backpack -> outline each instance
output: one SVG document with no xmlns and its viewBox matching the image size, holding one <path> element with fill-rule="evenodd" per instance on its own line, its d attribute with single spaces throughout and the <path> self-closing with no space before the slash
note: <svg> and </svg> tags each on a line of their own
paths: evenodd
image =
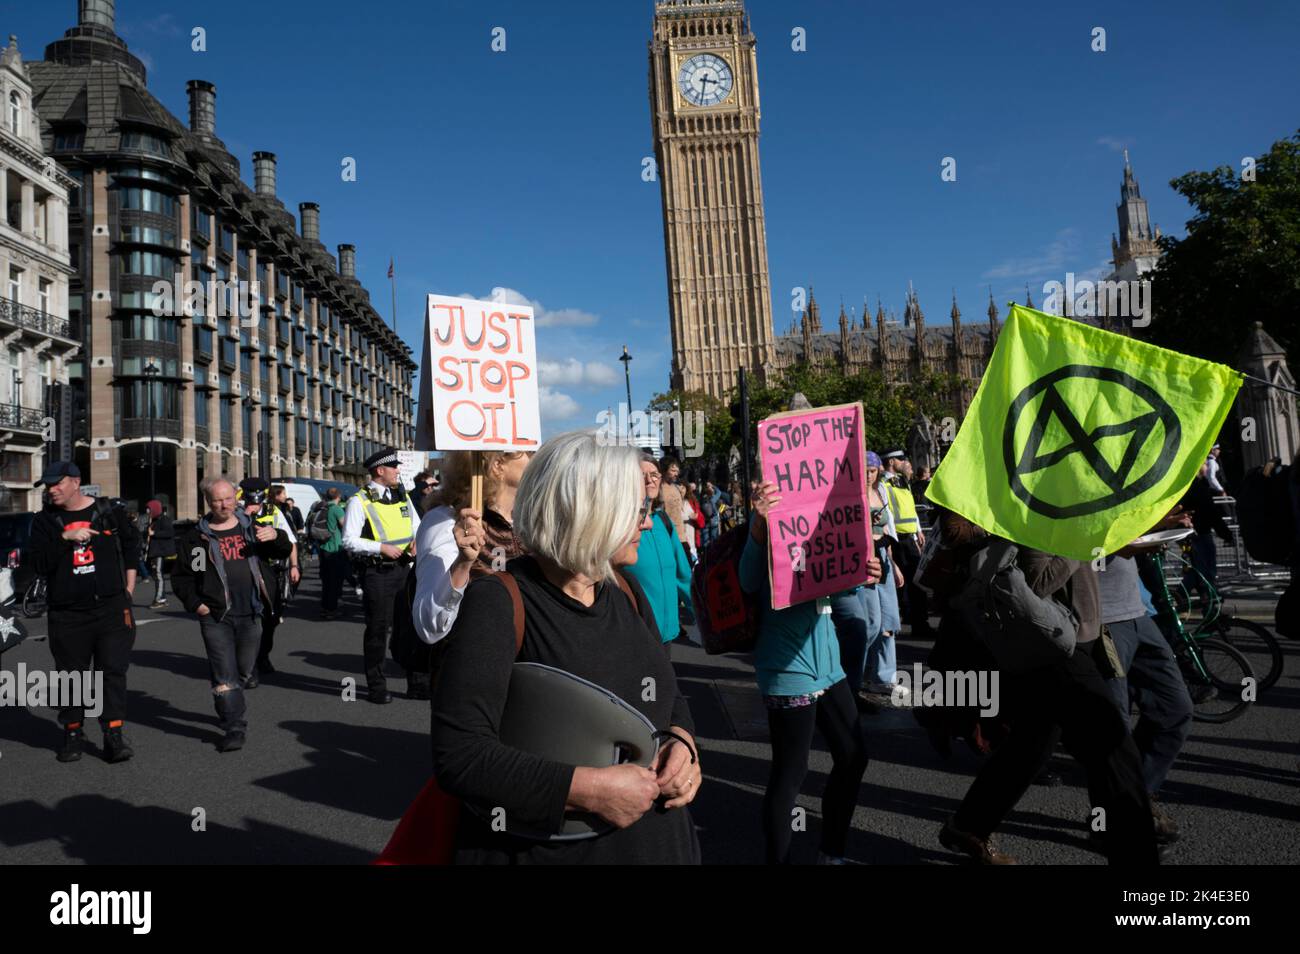
<svg viewBox="0 0 1300 954">
<path fill-rule="evenodd" d="M 317 503 L 309 514 L 307 521 L 307 531 L 310 538 L 318 542 L 327 542 L 331 540 L 332 536 L 328 523 L 329 506 L 328 502 L 322 501 Z"/>
<path fill-rule="evenodd" d="M 708 545 L 693 572 L 691 583 L 691 598 L 703 646 L 708 654 L 751 651 L 757 642 L 758 628 L 758 600 L 742 590 L 739 578 L 739 565 L 749 532 L 749 525 L 740 525 L 726 532 Z"/>
<path fill-rule="evenodd" d="M 1055 599 L 1041 597 L 1034 593 L 1017 563 L 1018 548 L 1009 541 L 996 539 L 970 557 L 970 577 L 954 601 L 959 612 L 976 636 L 988 649 L 1003 672 L 1018 673 L 1062 661 L 1073 655 L 1077 631 L 1077 621 L 1070 610 Z"/>
<path fill-rule="evenodd" d="M 1290 466 L 1271 462 L 1247 471 L 1236 499 L 1236 512 L 1240 531 L 1248 553 L 1254 560 L 1265 563 L 1284 565 L 1289 562 L 1296 540 L 1296 526 L 1292 503 Z"/>
</svg>

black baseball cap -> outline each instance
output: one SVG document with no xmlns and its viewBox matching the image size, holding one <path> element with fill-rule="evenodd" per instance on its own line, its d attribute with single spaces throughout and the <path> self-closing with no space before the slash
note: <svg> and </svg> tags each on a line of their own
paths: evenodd
<svg viewBox="0 0 1300 954">
<path fill-rule="evenodd" d="M 39 487 L 43 485 L 50 486 L 57 483 L 65 477 L 74 477 L 81 480 L 81 472 L 75 464 L 69 461 L 58 461 L 47 464 L 40 479 L 32 486 Z"/>
</svg>

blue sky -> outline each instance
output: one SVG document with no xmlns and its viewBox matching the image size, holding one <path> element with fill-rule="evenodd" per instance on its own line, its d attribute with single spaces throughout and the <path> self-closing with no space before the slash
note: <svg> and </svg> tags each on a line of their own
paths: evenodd
<svg viewBox="0 0 1300 954">
<path fill-rule="evenodd" d="M 207 79 L 217 85 L 217 130 L 251 181 L 251 153 L 265 148 L 278 154 L 280 198 L 295 212 L 300 201 L 320 202 L 322 241 L 356 244 L 358 271 L 380 313 L 390 318 L 389 257 L 396 256 L 399 331 L 419 356 L 424 294 L 517 295 L 540 306 L 545 431 L 593 425 L 598 411 L 623 399 L 622 344 L 630 348 L 634 404 L 667 387 L 670 354 L 659 186 L 641 180 L 641 159 L 653 152 L 646 81 L 652 0 L 304 2 L 118 0 L 118 31 L 147 65 L 153 94 L 185 121 L 187 79 Z M 792 287 L 812 285 L 832 327 L 842 299 L 860 315 L 863 297 L 900 313 L 910 280 L 930 321 L 947 322 L 953 290 L 967 319 L 982 320 L 990 285 L 999 305 L 1051 280 L 1097 272 L 1108 258 L 1126 146 L 1156 224 L 1181 235 L 1188 207 L 1166 184 L 1183 172 L 1239 162 L 1300 127 L 1294 96 L 1300 85 L 1300 7 L 1291 2 L 907 4 L 749 0 L 757 39 L 762 111 L 761 151 L 775 327 L 788 329 Z M 76 0 L 0 5 L 0 34 L 17 33 L 23 55 L 34 59 L 76 19 Z M 192 28 L 205 28 L 207 52 L 191 51 Z M 957 159 L 957 181 L 941 182 L 941 162 Z M 343 157 L 356 158 L 357 181 L 341 180 Z M 1106 52 L 1092 52 L 1092 29 L 1106 29 Z M 805 30 L 807 51 L 792 50 L 791 30 Z M 496 27 L 505 28 L 506 52 L 490 49 Z"/>
</svg>

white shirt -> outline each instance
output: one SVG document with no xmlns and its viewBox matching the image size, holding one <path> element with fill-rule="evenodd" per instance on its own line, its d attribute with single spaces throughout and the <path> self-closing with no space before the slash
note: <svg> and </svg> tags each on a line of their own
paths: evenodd
<svg viewBox="0 0 1300 954">
<path fill-rule="evenodd" d="M 1218 460 L 1212 456 L 1207 459 L 1208 468 L 1207 479 L 1210 487 L 1220 495 L 1224 494 L 1225 492 L 1220 479 L 1221 467 Z"/>
<path fill-rule="evenodd" d="M 342 544 L 345 550 L 352 554 L 362 556 L 381 556 L 381 545 L 378 541 L 360 536 L 367 524 L 364 508 L 365 497 L 359 492 L 352 495 L 347 502 L 342 533 Z M 413 540 L 416 536 L 419 528 L 416 520 L 414 504 L 408 501 L 409 506 L 410 534 Z M 389 489 L 373 480 L 366 486 L 381 498 Z"/>
<path fill-rule="evenodd" d="M 457 617 L 464 589 L 453 586 L 450 579 L 450 570 L 459 555 L 459 548 L 454 539 L 455 515 L 451 507 L 441 506 L 427 511 L 420 523 L 417 535 L 416 590 L 412 605 L 412 617 L 416 631 L 421 639 L 432 646 L 448 634 Z"/>
</svg>

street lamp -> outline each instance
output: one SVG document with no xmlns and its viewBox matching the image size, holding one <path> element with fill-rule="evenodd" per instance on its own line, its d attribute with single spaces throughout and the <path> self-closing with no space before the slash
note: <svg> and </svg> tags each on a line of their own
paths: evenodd
<svg viewBox="0 0 1300 954">
<path fill-rule="evenodd" d="M 149 436 L 149 476 L 150 500 L 156 499 L 155 446 L 155 424 L 156 416 L 154 402 L 154 386 L 156 378 L 161 374 L 161 369 L 152 360 L 142 369 L 146 379 L 146 385 L 148 392 Z"/>
<path fill-rule="evenodd" d="M 628 350 L 626 345 L 623 345 L 623 355 L 618 359 L 624 364 L 627 393 L 628 423 L 629 430 L 628 435 L 631 439 L 632 431 L 632 404 L 630 386 L 630 363 L 633 359 Z"/>
<path fill-rule="evenodd" d="M 260 442 L 253 434 L 254 415 L 256 407 L 250 388 L 242 401 L 248 412 L 248 426 L 245 440 L 249 453 L 249 475 L 257 473 L 253 463 L 260 451 Z"/>
</svg>

